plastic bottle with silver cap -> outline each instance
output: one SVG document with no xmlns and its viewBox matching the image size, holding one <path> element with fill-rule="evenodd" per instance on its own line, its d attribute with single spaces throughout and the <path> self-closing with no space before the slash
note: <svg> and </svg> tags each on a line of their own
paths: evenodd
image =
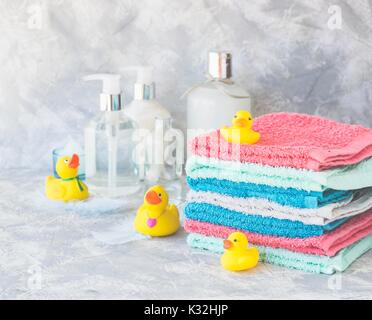
<svg viewBox="0 0 372 320">
<path fill-rule="evenodd" d="M 251 111 L 251 98 L 248 92 L 235 83 L 232 79 L 232 54 L 228 52 L 214 51 L 210 51 L 208 59 L 208 73 L 206 81 L 202 84 L 196 85 L 189 89 L 187 93 L 187 140 L 189 141 L 198 134 L 208 131 L 221 128 L 221 127 L 230 123 L 233 116 L 236 112 L 242 109 Z"/>
<path fill-rule="evenodd" d="M 135 161 L 138 165 L 140 179 L 153 184 L 159 182 L 166 185 L 168 181 L 176 180 L 183 174 L 184 154 L 184 141 L 182 131 L 173 128 L 171 113 L 156 100 L 155 84 L 153 76 L 153 67 L 149 66 L 133 66 L 124 68 L 123 71 L 133 70 L 137 72 L 137 78 L 134 87 L 134 99 L 124 111 L 126 115 L 138 123 L 139 129 L 137 139 L 138 143 L 136 147 L 135 157 Z"/>
<path fill-rule="evenodd" d="M 122 69 L 126 71 L 133 70 L 137 72 L 137 78 L 134 87 L 134 98 L 133 100 L 124 111 L 126 115 L 138 123 L 140 129 L 154 130 L 155 119 L 158 118 L 166 119 L 172 117 L 168 110 L 164 107 L 156 100 L 155 83 L 153 79 L 153 67 L 149 66 L 128 67 Z"/>
<path fill-rule="evenodd" d="M 130 195 L 140 191 L 141 186 L 138 177 L 136 166 L 132 159 L 135 146 L 133 136 L 137 126 L 135 122 L 127 117 L 122 110 L 121 92 L 120 83 L 120 75 L 114 74 L 94 74 L 82 78 L 86 81 L 99 80 L 103 82 L 102 92 L 100 95 L 100 108 L 101 112 L 93 119 L 89 122 L 84 131 L 85 139 L 86 177 L 88 185 L 92 191 L 100 195 L 111 197 L 118 197 Z"/>
</svg>

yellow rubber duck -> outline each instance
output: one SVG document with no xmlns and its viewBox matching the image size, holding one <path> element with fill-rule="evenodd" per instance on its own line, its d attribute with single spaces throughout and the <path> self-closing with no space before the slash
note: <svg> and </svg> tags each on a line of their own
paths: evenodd
<svg viewBox="0 0 372 320">
<path fill-rule="evenodd" d="M 72 157 L 64 156 L 59 158 L 56 165 L 56 171 L 60 178 L 60 179 L 49 176 L 46 179 L 46 183 L 45 187 L 46 195 L 49 199 L 54 200 L 60 200 L 66 202 L 76 200 L 84 200 L 88 198 L 89 194 L 88 187 L 78 178 L 79 158 L 77 154 L 73 154 Z"/>
<path fill-rule="evenodd" d="M 144 202 L 138 209 L 134 222 L 135 230 L 140 233 L 151 236 L 167 236 L 176 232 L 180 226 L 180 219 L 177 207 L 174 204 L 168 205 L 168 195 L 164 188 L 160 185 L 155 185 L 146 191 L 144 198 Z"/>
<path fill-rule="evenodd" d="M 253 268 L 257 265 L 259 258 L 259 252 L 257 248 L 251 247 L 248 248 L 248 242 L 247 238 L 244 233 L 238 232 L 234 232 L 229 235 L 228 239 L 224 240 L 224 247 L 225 251 L 221 258 L 221 263 L 224 268 L 231 271 L 241 271 Z"/>
<path fill-rule="evenodd" d="M 252 131 L 253 119 L 249 112 L 244 110 L 239 110 L 234 116 L 231 127 L 225 126 L 220 129 L 221 136 L 227 141 L 231 143 L 242 144 L 255 144 L 260 138 L 260 133 L 253 130 Z"/>
</svg>

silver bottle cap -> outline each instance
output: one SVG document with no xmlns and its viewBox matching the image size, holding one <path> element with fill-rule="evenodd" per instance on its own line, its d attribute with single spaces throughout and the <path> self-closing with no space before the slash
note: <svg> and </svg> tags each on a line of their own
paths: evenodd
<svg viewBox="0 0 372 320">
<path fill-rule="evenodd" d="M 136 83 L 135 82 L 134 89 L 134 99 L 137 100 L 150 100 L 155 99 L 155 84 L 154 82 L 150 84 Z"/>
<path fill-rule="evenodd" d="M 119 111 L 122 109 L 121 100 L 121 94 L 114 94 L 116 95 L 111 94 L 107 94 L 101 93 L 100 96 L 100 107 L 101 111 Z"/>
<path fill-rule="evenodd" d="M 209 66 L 208 70 L 209 74 L 213 79 L 222 80 L 230 79 L 232 76 L 232 58 L 231 53 L 226 52 L 222 52 L 212 51 L 213 52 L 209 52 Z"/>
</svg>

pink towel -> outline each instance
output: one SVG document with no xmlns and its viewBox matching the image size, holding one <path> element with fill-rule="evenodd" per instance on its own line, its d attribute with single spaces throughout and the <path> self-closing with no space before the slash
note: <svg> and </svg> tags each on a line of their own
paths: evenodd
<svg viewBox="0 0 372 320">
<path fill-rule="evenodd" d="M 271 113 L 255 119 L 253 129 L 261 133 L 261 140 L 255 145 L 243 145 L 227 143 L 220 135 L 219 130 L 206 134 L 201 135 L 193 139 L 191 143 L 191 150 L 193 154 L 227 160 L 233 160 L 275 166 L 281 166 L 308 169 L 318 171 L 337 166 L 355 164 L 366 158 L 372 156 L 372 130 L 358 125 L 350 125 L 315 116 L 293 113 Z"/>
<path fill-rule="evenodd" d="M 367 212 L 351 219 L 338 228 L 328 233 L 321 236 L 306 238 L 288 238 L 263 235 L 255 233 L 244 232 L 247 236 L 250 243 L 258 245 L 276 248 L 282 248 L 303 253 L 330 256 L 334 256 L 337 252 L 372 233 L 372 209 Z M 238 230 L 229 227 L 191 220 L 185 220 L 184 225 L 185 230 L 190 233 L 197 233 L 205 235 L 223 238 L 227 238 L 229 234 Z"/>
</svg>

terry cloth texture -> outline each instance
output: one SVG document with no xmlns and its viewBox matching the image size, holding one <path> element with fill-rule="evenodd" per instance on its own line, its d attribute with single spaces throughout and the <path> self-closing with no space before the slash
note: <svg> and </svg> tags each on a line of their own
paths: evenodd
<svg viewBox="0 0 372 320">
<path fill-rule="evenodd" d="M 321 207 L 330 203 L 338 202 L 347 199 L 352 196 L 352 191 L 340 191 L 328 189 L 323 192 L 301 190 L 292 188 L 280 188 L 264 185 L 240 182 L 236 182 L 228 180 L 221 180 L 213 178 L 199 179 L 193 179 L 187 176 L 187 181 L 191 189 L 198 191 L 209 191 L 235 197 L 241 197 L 245 198 L 250 197 L 262 198 L 279 203 L 280 204 L 300 208 L 314 208 Z"/>
<path fill-rule="evenodd" d="M 370 235 L 357 242 L 341 250 L 336 256 L 332 257 L 304 254 L 283 249 L 278 249 L 261 246 L 257 246 L 260 252 L 260 260 L 263 262 L 277 265 L 289 268 L 302 270 L 308 272 L 329 274 L 333 274 L 337 271 L 341 272 L 345 270 L 358 258 L 372 248 L 372 235 Z M 221 255 L 224 251 L 223 246 L 223 238 L 210 237 L 192 233 L 188 235 L 187 242 L 191 247 L 210 251 Z"/>
<path fill-rule="evenodd" d="M 244 232 L 248 238 L 249 242 L 253 244 L 277 248 L 281 248 L 304 253 L 311 254 L 332 256 L 342 249 L 350 245 L 368 235 L 372 233 L 372 209 L 367 212 L 350 219 L 339 227 L 323 235 L 306 238 L 295 238 L 272 236 L 249 232 L 237 228 L 233 228 L 221 225 L 187 219 L 184 223 L 185 230 L 190 233 L 197 233 L 209 236 L 227 238 L 232 232 L 239 231 Z"/>
<path fill-rule="evenodd" d="M 298 221 L 293 221 L 286 219 L 279 219 L 271 217 L 265 217 L 253 214 L 246 214 L 236 211 L 229 210 L 219 206 L 212 205 L 205 203 L 188 203 L 184 209 L 185 217 L 188 219 L 236 228 L 246 231 L 266 235 L 270 235 L 293 238 L 304 238 L 323 235 L 327 232 L 336 228 L 344 223 L 348 218 L 341 219 L 324 226 L 314 225 L 308 225 Z"/>
<path fill-rule="evenodd" d="M 191 150 L 193 154 L 207 157 L 266 165 L 284 167 L 300 168 L 318 171 L 338 166 L 354 164 L 372 156 L 372 130 L 361 126 L 341 123 L 321 117 L 304 114 L 280 112 L 264 115 L 255 119 L 253 129 L 261 133 L 261 138 L 256 144 L 248 145 L 231 144 L 225 141 L 220 135 L 219 130 L 198 136 L 191 141 Z"/>
<path fill-rule="evenodd" d="M 241 198 L 233 197 L 211 192 L 198 191 L 190 190 L 187 195 L 187 203 L 205 203 L 217 206 L 234 211 L 237 211 L 246 214 L 253 214 L 265 217 L 271 217 L 279 219 L 287 219 L 293 221 L 299 221 L 305 224 L 323 226 L 337 220 L 344 218 L 353 216 L 365 212 L 372 207 L 372 187 L 353 192 L 353 196 L 346 200 L 326 205 L 320 208 L 309 209 L 305 208 L 302 209 L 288 206 L 284 206 L 272 201 L 260 198 Z"/>
<path fill-rule="evenodd" d="M 186 167 L 186 172 L 189 177 L 193 179 L 215 178 L 221 180 L 228 180 L 236 182 L 247 182 L 257 184 L 263 184 L 275 187 L 288 188 L 316 191 L 323 191 L 327 189 L 342 190 L 354 190 L 372 186 L 372 157 L 357 164 L 318 172 L 302 169 L 298 169 L 283 167 L 274 167 L 266 165 L 260 165 L 235 161 L 226 161 L 213 158 L 209 158 L 197 156 L 193 156 L 188 159 Z"/>
</svg>

